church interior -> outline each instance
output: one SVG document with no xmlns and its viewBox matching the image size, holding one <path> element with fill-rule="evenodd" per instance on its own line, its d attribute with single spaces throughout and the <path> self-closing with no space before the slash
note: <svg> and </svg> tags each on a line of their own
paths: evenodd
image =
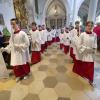
<svg viewBox="0 0 100 100">
<path fill-rule="evenodd" d="M 100 100 L 100 0 L 0 0 L 0 100 Z M 25 70 L 25 75 L 20 77 L 24 72 Z M 88 29 L 92 32 L 87 32 Z M 74 53 L 71 55 L 72 51 Z M 76 25 L 79 24 L 79 26 Z M 22 46 L 21 44 L 22 41 Z"/>
</svg>

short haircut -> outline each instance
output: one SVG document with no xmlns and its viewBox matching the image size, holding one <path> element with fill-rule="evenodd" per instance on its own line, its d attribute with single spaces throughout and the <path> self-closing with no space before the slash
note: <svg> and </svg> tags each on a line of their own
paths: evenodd
<svg viewBox="0 0 100 100">
<path fill-rule="evenodd" d="M 75 24 L 76 26 L 76 24 L 80 24 L 80 21 L 76 21 Z"/>
<path fill-rule="evenodd" d="M 33 25 L 36 26 L 37 25 L 36 22 L 32 22 L 32 27 Z"/>
<path fill-rule="evenodd" d="M 13 18 L 9 21 L 15 21 L 17 25 L 18 23 L 19 25 L 19 22 L 17 18 Z"/>
<path fill-rule="evenodd" d="M 91 24 L 94 25 L 93 21 L 87 21 L 86 24 L 87 27 L 89 25 L 87 24 Z"/>
</svg>

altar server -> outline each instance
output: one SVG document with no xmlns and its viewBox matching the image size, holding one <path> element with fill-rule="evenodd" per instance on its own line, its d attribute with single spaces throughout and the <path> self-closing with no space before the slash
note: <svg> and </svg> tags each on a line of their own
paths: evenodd
<svg viewBox="0 0 100 100">
<path fill-rule="evenodd" d="M 70 45 L 70 35 L 68 27 L 67 29 L 66 27 L 63 35 L 65 36 L 63 36 L 64 44 L 64 53 L 67 54 L 68 54 Z"/>
<path fill-rule="evenodd" d="M 77 32 L 80 31 L 80 23 L 81 22 L 77 21 L 75 23 L 75 28 L 74 29 L 70 31 L 71 42 L 70 49 L 70 56 L 71 56 L 74 61 L 75 59 L 75 50 L 74 41 L 73 41 L 75 37 L 76 35 L 77 37 Z"/>
<path fill-rule="evenodd" d="M 96 34 L 92 31 L 93 27 L 93 22 L 89 21 L 86 23 L 86 31 L 80 35 L 81 41 L 81 45 L 80 52 L 83 57 L 82 58 L 82 76 L 87 79 L 88 79 L 91 85 L 92 85 L 94 77 L 94 65 L 95 51 L 97 47 L 97 38 Z"/>
<path fill-rule="evenodd" d="M 60 49 L 62 50 L 64 47 L 64 39 L 63 41 L 64 35 L 64 29 L 61 29 L 61 32 L 59 36 L 60 40 Z"/>
<path fill-rule="evenodd" d="M 31 41 L 31 45 L 32 55 L 31 60 L 32 64 L 35 64 L 41 61 L 41 52 L 40 54 L 41 48 L 41 35 L 39 31 L 38 32 L 36 24 L 34 21 L 32 24 L 32 30 L 30 30 L 32 40 Z"/>
<path fill-rule="evenodd" d="M 27 63 L 26 56 L 26 52 L 29 47 L 29 40 L 27 35 L 24 31 L 20 31 L 22 30 L 20 29 L 18 24 L 19 24 L 18 20 L 15 18 L 13 19 L 11 19 L 11 24 L 13 31 L 11 35 L 11 37 L 9 43 L 9 44 L 4 50 L 10 53 L 11 51 L 11 66 L 13 66 L 14 73 L 17 78 L 16 77 L 16 81 L 18 81 L 23 78 L 26 79 L 28 74 L 29 74 L 30 70 L 30 67 Z"/>
</svg>

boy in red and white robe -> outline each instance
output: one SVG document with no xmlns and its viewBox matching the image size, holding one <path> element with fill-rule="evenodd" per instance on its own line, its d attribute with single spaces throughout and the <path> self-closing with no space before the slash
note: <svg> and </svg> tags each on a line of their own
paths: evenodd
<svg viewBox="0 0 100 100">
<path fill-rule="evenodd" d="M 94 75 L 94 65 L 95 51 L 97 47 L 97 37 L 95 33 L 93 31 L 92 33 L 93 26 L 93 22 L 89 21 L 86 23 L 86 32 L 83 32 L 80 36 L 81 41 L 81 45 L 80 52 L 82 56 L 82 77 L 87 78 L 89 81 L 91 85 L 93 83 Z"/>
<path fill-rule="evenodd" d="M 52 44 L 52 40 L 51 29 L 49 28 L 47 28 L 48 33 L 47 31 L 48 36 L 47 34 L 48 47 L 49 46 Z"/>
<path fill-rule="evenodd" d="M 13 31 L 11 35 L 10 42 L 9 40 L 9 45 L 5 48 L 3 49 L 6 51 L 10 53 L 11 53 L 11 66 L 13 66 L 14 73 L 17 78 L 16 77 L 16 81 L 18 81 L 23 78 L 26 79 L 28 74 L 30 73 L 30 67 L 28 63 L 27 65 L 27 61 L 26 56 L 27 58 L 26 52 L 28 48 L 29 50 L 29 40 L 27 35 L 23 30 L 22 32 L 19 28 L 17 19 L 13 18 L 15 19 L 11 19 L 11 23 Z"/>
<path fill-rule="evenodd" d="M 67 54 L 69 53 L 70 43 L 70 36 L 69 29 L 67 28 L 65 28 L 65 31 L 63 35 L 64 44 L 63 42 L 64 46 L 64 53 Z"/>
<path fill-rule="evenodd" d="M 45 42 L 45 50 L 46 50 L 48 45 L 46 44 L 48 44 L 47 41 L 47 36 L 48 36 L 46 27 L 44 26 L 46 25 L 42 25 L 43 38 L 43 39 Z"/>
<path fill-rule="evenodd" d="M 64 47 L 64 39 L 63 41 L 64 35 L 64 29 L 61 29 L 61 32 L 59 36 L 60 40 L 60 49 L 62 50 Z"/>
<path fill-rule="evenodd" d="M 77 35 L 78 31 L 80 34 L 80 23 L 81 22 L 77 21 L 75 23 L 75 28 L 74 29 L 70 31 L 71 42 L 70 49 L 70 55 L 74 62 L 75 58 L 75 49 L 76 51 L 74 43 L 74 39 Z"/>
<path fill-rule="evenodd" d="M 32 24 L 32 30 L 30 30 L 31 36 L 31 40 L 32 38 L 31 43 L 31 49 L 32 53 L 31 62 L 33 64 L 35 64 L 41 61 L 41 35 L 39 31 L 37 29 L 36 24 L 34 21 Z"/>
</svg>

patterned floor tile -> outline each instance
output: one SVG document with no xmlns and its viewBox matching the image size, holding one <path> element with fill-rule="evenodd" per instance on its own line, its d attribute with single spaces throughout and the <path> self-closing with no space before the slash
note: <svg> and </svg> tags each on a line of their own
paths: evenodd
<svg viewBox="0 0 100 100">
<path fill-rule="evenodd" d="M 0 91 L 0 100 L 10 100 L 10 98 L 11 92 L 9 91 Z"/>
<path fill-rule="evenodd" d="M 54 90 L 49 88 L 46 88 L 39 94 L 40 100 L 57 100 L 58 96 Z"/>
<path fill-rule="evenodd" d="M 96 58 L 95 67 L 94 83 L 97 85 L 94 88 L 89 85 L 88 81 L 82 78 L 78 75 L 72 72 L 73 66 L 72 60 L 69 55 L 65 55 L 62 50 L 59 49 L 59 43 L 55 44 L 52 44 L 54 45 L 48 47 L 47 51 L 42 54 L 42 61 L 37 64 L 31 66 L 31 70 L 32 74 L 27 80 L 23 80 L 18 83 L 15 82 L 15 77 L 10 76 L 10 79 L 4 80 L 0 80 L 0 90 L 3 90 L 1 91 L 0 92 L 0 100 L 100 100 L 100 63 L 98 62 L 99 58 L 99 57 Z"/>
<path fill-rule="evenodd" d="M 29 94 L 22 100 L 40 100 L 38 95 L 36 94 Z"/>
<path fill-rule="evenodd" d="M 57 85 L 57 81 L 55 77 L 48 77 L 44 79 L 43 82 L 45 87 L 48 88 L 53 88 Z"/>
<path fill-rule="evenodd" d="M 29 92 L 30 93 L 39 94 L 44 88 L 44 86 L 43 81 L 37 81 L 37 80 L 33 82 L 28 86 Z"/>
<path fill-rule="evenodd" d="M 70 98 L 60 97 L 56 100 L 72 100 Z"/>
<path fill-rule="evenodd" d="M 48 65 L 39 65 L 41 66 L 37 69 L 40 71 L 46 71 L 48 69 Z"/>
<path fill-rule="evenodd" d="M 60 66 L 59 65 L 56 69 L 57 71 L 61 73 L 65 73 L 67 70 L 68 69 L 64 67 L 64 65 Z"/>
<path fill-rule="evenodd" d="M 29 78 L 25 80 L 22 80 L 21 83 L 23 85 L 27 85 L 27 86 L 31 84 L 34 80 L 34 76 L 32 75 L 27 77 Z"/>
<path fill-rule="evenodd" d="M 72 91 L 72 90 L 67 84 L 63 83 L 58 83 L 56 87 L 55 86 L 55 90 L 59 97 L 67 97 L 65 98 L 69 97 Z"/>
</svg>

